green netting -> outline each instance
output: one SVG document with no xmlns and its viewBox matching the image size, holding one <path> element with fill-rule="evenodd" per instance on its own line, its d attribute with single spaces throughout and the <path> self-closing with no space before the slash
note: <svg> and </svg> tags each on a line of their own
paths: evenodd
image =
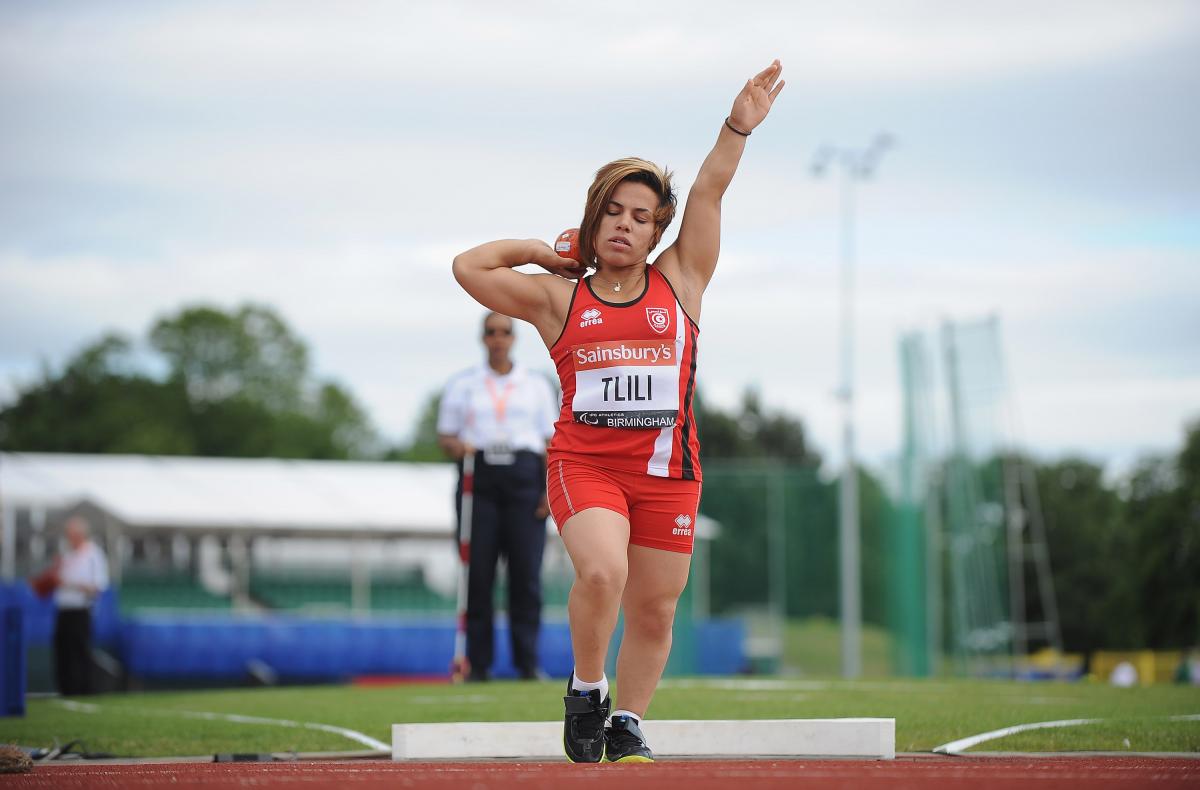
<svg viewBox="0 0 1200 790">
<path fill-rule="evenodd" d="M 714 615 L 737 613 L 750 609 L 776 609 L 779 613 L 797 617 L 820 615 L 838 617 L 836 492 L 831 484 L 820 481 L 813 468 L 773 464 L 706 461 L 701 512 L 720 523 L 720 531 L 711 547 L 711 579 L 709 607 Z"/>
<path fill-rule="evenodd" d="M 271 609 L 284 610 L 342 609 L 351 610 L 355 608 L 353 581 L 349 571 L 331 572 L 326 570 L 281 572 L 256 570 L 250 576 L 249 593 L 256 602 Z M 378 613 L 453 614 L 458 603 L 453 595 L 445 595 L 430 587 L 418 572 L 409 574 L 377 573 L 370 577 L 368 604 L 369 611 Z M 545 573 L 543 577 L 543 605 L 545 609 L 561 609 L 566 607 L 571 579 L 563 579 L 559 574 Z M 494 604 L 497 611 L 505 611 L 507 607 L 507 581 L 501 564 L 494 591 Z"/>
<path fill-rule="evenodd" d="M 1004 392 L 997 327 L 993 320 L 964 324 L 945 324 L 942 335 L 950 419 L 949 430 L 950 447 L 945 466 L 945 526 L 951 583 L 950 608 L 953 626 L 951 647 L 963 670 L 978 674 L 994 670 L 1010 655 L 1012 632 L 1008 609 L 1003 477 L 1000 458 L 1003 429 L 1002 399 Z"/>
<path fill-rule="evenodd" d="M 142 569 L 125 569 L 122 574 L 118 595 L 119 605 L 123 614 L 150 609 L 229 609 L 231 604 L 228 597 L 215 595 L 209 592 L 187 572 L 154 571 Z"/>
<path fill-rule="evenodd" d="M 940 574 L 940 565 L 927 563 L 926 519 L 929 515 L 925 506 L 932 439 L 932 385 L 930 363 L 920 336 L 911 333 L 900 340 L 901 377 L 903 397 L 903 426 L 901 460 L 898 479 L 889 510 L 887 538 L 887 623 L 892 636 L 892 662 L 896 673 L 904 675 L 926 676 L 931 673 L 929 603 L 930 583 L 937 583 L 935 589 L 940 589 L 940 579 L 930 579 L 929 572 Z"/>
<path fill-rule="evenodd" d="M 1013 631 L 1009 609 L 1005 505 L 1004 444 L 1010 433 L 1005 406 L 1006 392 L 996 320 L 944 324 L 940 338 L 940 359 L 931 352 L 932 343 L 918 332 L 904 336 L 900 346 L 904 428 L 899 468 L 890 515 L 889 625 L 893 633 L 897 671 L 921 674 L 935 671 L 941 655 L 953 657 L 957 672 L 980 674 L 1003 670 L 1011 650 Z"/>
<path fill-rule="evenodd" d="M 373 578 L 371 580 L 369 598 L 371 610 L 383 612 L 419 612 L 442 613 L 455 611 L 456 602 L 452 597 L 441 595 L 431 589 L 420 578 L 403 579 Z"/>
<path fill-rule="evenodd" d="M 249 587 L 250 597 L 268 608 L 284 610 L 329 608 L 334 609 L 351 609 L 353 605 L 353 593 L 349 575 L 339 576 L 321 576 L 305 573 L 288 573 L 272 574 L 255 572 L 251 575 Z"/>
<path fill-rule="evenodd" d="M 786 621 L 816 618 L 835 620 L 839 617 L 838 506 L 837 480 L 824 481 L 813 467 L 778 463 L 706 460 L 701 512 L 720 523 L 720 531 L 708 550 L 710 583 L 707 607 L 714 616 L 737 615 L 745 617 L 749 628 L 748 655 L 753 669 L 764 672 L 787 671 L 810 672 L 808 666 L 781 666 Z M 885 542 L 886 499 L 876 479 L 860 473 L 863 621 L 869 624 L 884 624 L 885 568 L 889 560 Z"/>
<path fill-rule="evenodd" d="M 924 580 L 925 568 L 923 522 L 923 509 L 906 502 L 898 502 L 891 508 L 888 533 L 887 618 L 888 628 L 892 636 L 892 665 L 896 674 L 911 676 L 928 676 L 931 670 L 928 642 Z"/>
</svg>

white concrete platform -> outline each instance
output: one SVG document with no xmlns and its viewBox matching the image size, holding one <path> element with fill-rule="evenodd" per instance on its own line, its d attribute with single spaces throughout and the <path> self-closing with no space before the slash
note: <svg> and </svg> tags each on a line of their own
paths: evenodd
<svg viewBox="0 0 1200 790">
<path fill-rule="evenodd" d="M 835 719 L 719 720 L 646 720 L 641 726 L 651 748 L 658 757 L 726 757 L 847 758 L 890 760 L 895 758 L 895 720 L 878 718 L 847 718 Z M 565 759 L 562 747 L 563 721 L 549 722 L 520 722 L 393 724 L 392 760 Z"/>
</svg>

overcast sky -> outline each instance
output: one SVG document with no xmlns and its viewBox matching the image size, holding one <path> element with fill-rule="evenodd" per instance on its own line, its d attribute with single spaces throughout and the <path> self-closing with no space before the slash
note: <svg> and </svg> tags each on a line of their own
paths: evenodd
<svg viewBox="0 0 1200 790">
<path fill-rule="evenodd" d="M 1184 422 L 1200 416 L 1200 9 L 1196 2 L 878 2 L 859 3 L 552 2 L 506 3 L 107 2 L 0 3 L 0 401 L 108 329 L 141 337 L 155 317 L 201 301 L 231 308 L 249 299 L 275 306 L 313 349 L 317 374 L 349 386 L 391 440 L 407 439 L 420 405 L 453 372 L 479 360 L 478 309 L 455 285 L 448 268 L 454 253 L 499 236 L 551 238 L 579 222 L 586 189 L 597 166 L 620 156 L 640 155 L 676 169 L 682 199 L 744 80 L 779 56 L 788 84 L 767 121 L 755 132 L 724 205 L 722 256 L 702 316 L 700 385 L 717 403 L 732 406 L 749 385 L 770 405 L 800 414 L 825 457 L 837 460 L 838 195 L 835 181 L 812 179 L 807 166 L 820 143 L 860 146 L 885 129 L 899 141 L 858 194 L 857 405 L 860 447 L 873 463 L 893 454 L 900 440 L 899 333 L 908 329 L 998 315 L 1021 441 L 1044 458 L 1077 452 L 1115 465 L 1178 446 Z M 518 330 L 518 360 L 547 371 L 552 367 L 534 331 Z"/>
</svg>

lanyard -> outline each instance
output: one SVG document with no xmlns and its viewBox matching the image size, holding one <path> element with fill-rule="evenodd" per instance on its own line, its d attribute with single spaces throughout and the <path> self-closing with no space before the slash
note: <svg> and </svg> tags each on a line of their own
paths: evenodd
<svg viewBox="0 0 1200 790">
<path fill-rule="evenodd" d="M 503 423 L 505 419 L 506 406 L 508 398 L 513 388 L 513 384 L 511 380 L 507 381 L 502 393 L 497 393 L 495 384 L 492 378 L 489 376 L 485 378 L 485 383 L 490 397 L 492 401 L 496 417 L 498 423 Z"/>
</svg>

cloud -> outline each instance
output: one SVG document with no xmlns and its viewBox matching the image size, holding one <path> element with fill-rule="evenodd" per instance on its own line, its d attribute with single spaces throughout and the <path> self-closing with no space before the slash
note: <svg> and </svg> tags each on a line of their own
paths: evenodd
<svg viewBox="0 0 1200 790">
<path fill-rule="evenodd" d="M 876 179 L 858 189 L 858 408 L 861 444 L 870 457 L 885 456 L 898 443 L 897 333 L 942 319 L 1000 314 L 1014 382 L 1035 444 L 1052 452 L 1091 434 L 1096 448 L 1171 445 L 1187 409 L 1184 397 L 1198 373 L 1195 268 L 1197 207 L 1195 139 L 1199 114 L 1177 98 L 1194 93 L 1200 10 L 1195 4 L 1004 3 L 967 5 L 909 1 L 853 4 L 752 3 L 733 15 L 724 4 L 497 5 L 485 3 L 9 4 L 0 8 L 0 100 L 10 109 L 0 134 L 0 377 L 31 377 L 40 358 L 58 361 L 108 326 L 139 336 L 155 317 L 201 300 L 229 307 L 249 299 L 275 305 L 313 349 L 318 372 L 349 384 L 389 435 L 405 436 L 425 395 L 478 356 L 478 308 L 454 284 L 446 269 L 453 254 L 492 237 L 548 237 L 577 223 L 590 174 L 603 161 L 634 152 L 668 163 L 685 193 L 741 80 L 773 54 L 784 59 L 789 87 L 761 133 L 756 131 L 723 206 L 723 259 L 704 307 L 701 382 L 712 399 L 732 407 L 747 384 L 759 385 L 768 403 L 799 411 L 830 458 L 838 452 L 838 191 L 808 176 L 808 157 L 822 140 L 853 144 L 886 127 L 900 138 Z M 516 345 L 523 363 L 550 368 L 531 330 Z M 1081 399 L 1064 420 L 1063 402 Z"/>
<path fill-rule="evenodd" d="M 103 330 L 114 329 L 141 338 L 154 320 L 190 304 L 209 303 L 228 309 L 245 302 L 265 303 L 277 309 L 297 334 L 311 346 L 316 375 L 345 382 L 363 401 L 378 425 L 392 438 L 409 434 L 422 401 L 454 372 L 479 361 L 477 322 L 483 311 L 458 288 L 449 273 L 450 257 L 442 247 L 407 246 L 349 247 L 325 249 L 277 249 L 175 250 L 166 261 L 134 261 L 88 256 L 36 258 L 17 253 L 0 254 L 0 286 L 5 308 L 0 314 L 0 335 L 9 338 L 0 356 L 0 378 L 30 381 L 41 358 L 57 364 Z M 528 331 L 517 346 L 518 359 L 543 369 L 548 367 L 535 333 Z"/>
<path fill-rule="evenodd" d="M 721 4 L 616 2 L 593 7 L 534 1 L 506 7 L 478 1 L 399 5 L 387 2 L 362 2 L 339 6 L 290 2 L 178 4 L 134 8 L 92 3 L 44 10 L 8 10 L 8 33 L 0 39 L 0 59 L 21 66 L 23 73 L 56 84 L 113 76 L 128 90 L 155 97 L 176 96 L 181 85 L 194 94 L 232 86 L 244 92 L 290 90 L 315 92 L 424 86 L 447 94 L 450 90 L 594 85 L 654 91 L 663 74 L 663 57 L 671 58 L 674 84 L 700 85 L 747 69 L 747 57 L 765 62 L 762 51 L 787 57 L 803 80 L 818 74 L 823 81 L 959 81 L 1070 65 L 1156 46 L 1197 25 L 1200 14 L 1191 3 L 1120 4 L 1019 2 L 994 5 L 881 1 L 843 6 L 814 3 L 756 2 L 734 15 Z"/>
</svg>

